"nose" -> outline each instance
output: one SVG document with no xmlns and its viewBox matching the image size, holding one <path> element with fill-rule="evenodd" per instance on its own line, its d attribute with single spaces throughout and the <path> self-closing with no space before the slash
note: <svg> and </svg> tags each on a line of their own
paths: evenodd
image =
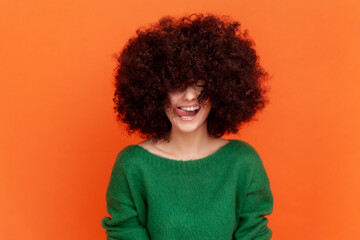
<svg viewBox="0 0 360 240">
<path fill-rule="evenodd" d="M 183 96 L 184 98 L 185 99 L 190 101 L 197 98 L 198 94 L 199 94 L 197 90 L 197 88 L 196 90 L 193 86 L 189 86 L 185 91 Z"/>
</svg>

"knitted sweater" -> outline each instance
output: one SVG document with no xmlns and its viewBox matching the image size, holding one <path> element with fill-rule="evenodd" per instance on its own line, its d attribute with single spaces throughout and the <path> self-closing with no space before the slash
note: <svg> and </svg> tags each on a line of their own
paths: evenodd
<svg viewBox="0 0 360 240">
<path fill-rule="evenodd" d="M 184 161 L 165 158 L 154 154 L 139 145 L 130 145 L 122 149 L 117 156 L 112 171 L 106 194 L 107 210 L 111 217 L 102 217 L 101 224 L 106 231 L 107 240 L 121 239 L 126 240 L 246 240 L 254 239 L 259 240 L 265 240 L 272 238 L 272 231 L 267 227 L 268 219 L 264 216 L 271 214 L 273 209 L 273 197 L 270 187 L 270 183 L 261 159 L 253 147 L 242 141 L 233 139 L 213 153 L 203 158 Z"/>
</svg>

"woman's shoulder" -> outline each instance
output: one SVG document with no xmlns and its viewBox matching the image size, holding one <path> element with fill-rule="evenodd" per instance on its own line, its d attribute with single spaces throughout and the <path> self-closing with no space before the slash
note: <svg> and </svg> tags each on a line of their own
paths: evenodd
<svg viewBox="0 0 360 240">
<path fill-rule="evenodd" d="M 242 140 L 236 139 L 232 139 L 229 141 L 233 142 L 233 146 L 234 145 L 236 150 L 243 153 L 252 154 L 257 154 L 257 152 L 253 146 L 247 142 Z"/>
<path fill-rule="evenodd" d="M 125 168 L 135 164 L 134 163 L 138 160 L 142 158 L 139 157 L 141 153 L 141 149 L 139 149 L 139 146 L 135 144 L 131 144 L 126 146 L 125 146 L 117 153 L 115 161 L 115 164 L 121 166 Z"/>
<path fill-rule="evenodd" d="M 243 164 L 258 165 L 262 165 L 262 161 L 260 156 L 258 152 L 252 145 L 245 141 L 236 139 L 231 139 L 232 144 L 232 148 L 229 150 L 233 152 L 233 156 L 235 157 L 237 161 Z"/>
<path fill-rule="evenodd" d="M 148 140 L 145 140 L 135 145 L 138 146 L 139 146 L 144 149 L 151 153 L 158 155 L 162 155 L 165 153 L 160 152 L 158 146 L 157 148 L 155 142 L 150 139 L 146 139 Z"/>
</svg>

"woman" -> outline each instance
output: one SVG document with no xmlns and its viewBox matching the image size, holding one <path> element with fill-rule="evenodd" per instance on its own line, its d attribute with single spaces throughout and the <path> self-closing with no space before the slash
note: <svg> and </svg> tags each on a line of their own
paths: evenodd
<svg viewBox="0 0 360 240">
<path fill-rule="evenodd" d="M 101 224 L 106 229 L 107 239 L 156 240 L 169 240 L 186 239 L 193 240 L 270 239 L 273 232 L 267 227 L 268 220 L 265 216 L 272 213 L 273 205 L 273 198 L 268 177 L 261 160 L 255 149 L 245 142 L 234 139 L 227 140 L 220 138 L 226 133 L 237 133 L 240 126 L 252 119 L 255 114 L 265 106 L 266 100 L 263 82 L 267 77 L 267 73 L 259 64 L 252 40 L 239 27 L 241 23 L 209 14 L 193 14 L 177 19 L 167 16 L 147 29 L 138 29 L 136 37 L 130 39 L 120 55 L 115 84 L 116 89 L 114 101 L 119 120 L 127 125 L 129 134 L 137 131 L 147 140 L 135 145 L 128 145 L 120 151 L 115 160 L 106 194 L 107 209 L 111 217 L 103 217 Z"/>
</svg>

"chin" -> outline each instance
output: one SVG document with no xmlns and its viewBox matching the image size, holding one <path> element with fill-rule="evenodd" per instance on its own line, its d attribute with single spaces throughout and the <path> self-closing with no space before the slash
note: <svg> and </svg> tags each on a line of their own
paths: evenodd
<svg viewBox="0 0 360 240">
<path fill-rule="evenodd" d="M 206 123 L 207 122 L 197 123 L 193 123 L 183 122 L 179 122 L 179 120 L 174 120 L 177 122 L 172 124 L 172 127 L 174 127 L 180 131 L 183 132 L 191 133 L 192 132 L 201 131 L 203 128 L 205 132 L 206 130 L 207 132 Z"/>
</svg>

